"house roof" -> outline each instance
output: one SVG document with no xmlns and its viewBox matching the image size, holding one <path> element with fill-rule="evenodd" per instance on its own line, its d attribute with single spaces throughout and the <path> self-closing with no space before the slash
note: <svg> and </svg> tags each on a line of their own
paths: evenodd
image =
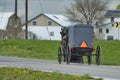
<svg viewBox="0 0 120 80">
<path fill-rule="evenodd" d="M 70 22 L 70 20 L 66 17 L 62 15 L 54 14 L 43 14 L 45 15 L 56 22 L 62 26 L 68 26 L 72 24 L 72 22 Z"/>
<path fill-rule="evenodd" d="M 11 16 L 15 13 L 13 12 L 0 12 L 0 29 L 2 30 L 6 30 L 7 24 L 10 16 Z"/>
<path fill-rule="evenodd" d="M 55 14 L 49 14 L 43 13 L 39 15 L 30 20 L 29 22 L 42 15 L 43 15 L 52 20 L 58 24 L 64 27 L 71 25 L 72 23 L 68 18 L 63 15 Z"/>
<path fill-rule="evenodd" d="M 107 18 L 112 17 L 118 18 L 119 16 L 120 18 L 120 9 L 116 10 L 108 10 L 105 15 L 105 17 L 109 17 Z"/>
</svg>

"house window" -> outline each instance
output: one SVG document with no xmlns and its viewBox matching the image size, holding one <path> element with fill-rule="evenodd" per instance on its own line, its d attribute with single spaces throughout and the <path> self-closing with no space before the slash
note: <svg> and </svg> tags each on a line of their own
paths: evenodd
<svg viewBox="0 0 120 80">
<path fill-rule="evenodd" d="M 33 25 L 37 25 L 37 22 L 35 21 L 33 21 Z"/>
<path fill-rule="evenodd" d="M 49 26 L 53 24 L 52 23 L 50 20 L 48 23 Z"/>
<path fill-rule="evenodd" d="M 99 33 L 102 33 L 102 29 L 99 29 Z"/>
<path fill-rule="evenodd" d="M 54 36 L 54 32 L 50 32 L 50 36 Z"/>
<path fill-rule="evenodd" d="M 114 25 L 114 17 L 111 17 L 111 21 L 113 27 Z"/>
<path fill-rule="evenodd" d="M 106 29 L 106 33 L 109 33 L 109 29 Z"/>
</svg>

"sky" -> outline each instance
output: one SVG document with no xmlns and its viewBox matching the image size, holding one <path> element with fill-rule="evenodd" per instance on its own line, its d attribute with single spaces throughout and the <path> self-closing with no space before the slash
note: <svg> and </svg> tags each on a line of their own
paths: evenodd
<svg viewBox="0 0 120 80">
<path fill-rule="evenodd" d="M 37 15 L 41 13 L 51 13 L 54 14 L 52 13 L 57 14 L 63 14 L 65 10 L 64 7 L 69 5 L 72 1 L 73 0 L 66 1 L 68 0 L 27 0 L 29 1 L 28 5 L 29 9 L 28 12 L 29 10 L 29 16 L 32 17 L 35 15 Z M 15 0 L 0 0 L 0 12 L 10 11 L 14 11 L 14 4 Z M 18 14 L 19 16 L 23 16 L 25 13 L 25 0 L 18 0 Z"/>
<path fill-rule="evenodd" d="M 32 18 L 40 14 L 40 13 L 44 13 L 59 14 L 64 14 L 65 12 L 65 7 L 70 7 L 70 4 L 74 1 L 72 0 L 27 0 L 29 1 L 28 6 L 29 10 L 28 8 L 28 12 L 29 18 Z M 14 12 L 14 6 L 15 0 L 0 0 L 0 12 Z M 25 13 L 25 0 L 18 0 L 18 16 L 23 17 L 24 17 Z M 109 9 L 115 9 L 116 7 L 120 2 L 120 0 L 109 0 L 109 6 L 108 4 Z"/>
</svg>

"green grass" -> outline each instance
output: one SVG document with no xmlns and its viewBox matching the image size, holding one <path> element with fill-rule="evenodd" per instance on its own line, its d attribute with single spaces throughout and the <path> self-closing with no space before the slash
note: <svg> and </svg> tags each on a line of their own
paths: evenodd
<svg viewBox="0 0 120 80">
<path fill-rule="evenodd" d="M 101 55 L 101 64 L 104 65 L 109 65 L 120 66 L 120 51 L 119 47 L 120 45 L 120 41 L 116 40 L 108 40 L 110 41 L 106 40 L 103 40 L 99 41 L 94 41 L 94 48 L 96 48 L 99 43 L 101 46 L 102 51 L 101 49 L 102 52 Z M 95 63 L 96 59 L 95 61 L 96 57 L 94 56 L 92 56 L 92 64 L 93 62 L 95 65 L 96 61 Z M 96 52 L 97 51 L 93 51 L 94 55 Z"/>
<path fill-rule="evenodd" d="M 57 60 L 57 56 L 58 46 L 60 45 L 60 41 L 56 41 L 42 40 L 0 40 L 0 55 L 9 56 L 15 56 L 29 58 L 44 59 L 53 60 Z M 107 41 L 101 40 L 103 41 L 95 41 L 94 44 L 95 49 L 97 45 L 100 44 L 102 48 L 102 54 L 101 58 L 102 56 L 101 64 L 108 65 L 116 65 L 120 66 L 120 51 L 119 47 L 120 45 L 120 41 L 114 40 L 116 41 Z M 95 63 L 95 57 L 93 57 L 92 60 L 93 63 Z M 95 54 L 95 50 L 93 53 Z"/>
<path fill-rule="evenodd" d="M 4 67 L 0 67 L 0 80 L 103 80 L 101 78 L 97 79 L 95 79 L 86 74 L 86 75 L 81 76 L 79 75 L 73 75 L 63 74 L 58 72 L 54 72 L 50 73 L 51 72 L 36 71 L 28 69 L 13 68 Z"/>
<path fill-rule="evenodd" d="M 100 41 L 101 46 L 102 48 L 102 64 L 109 65 L 119 65 L 120 67 L 120 50 L 119 45 L 120 47 L 120 41 L 116 40 L 114 41 Z M 97 45 L 99 42 L 98 40 L 96 43 Z"/>
<path fill-rule="evenodd" d="M 54 41 L 40 40 L 1 40 L 0 43 L 0 55 L 11 56 L 15 56 L 28 58 L 32 58 L 45 59 L 56 60 L 57 56 L 57 49 L 59 45 L 59 42 L 58 41 Z"/>
</svg>

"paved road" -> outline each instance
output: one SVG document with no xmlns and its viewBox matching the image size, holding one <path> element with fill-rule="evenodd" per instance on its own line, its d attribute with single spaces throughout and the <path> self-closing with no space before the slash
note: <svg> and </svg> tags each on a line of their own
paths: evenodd
<svg viewBox="0 0 120 80">
<path fill-rule="evenodd" d="M 72 63 L 69 65 L 65 64 L 67 63 L 58 64 L 58 62 L 56 61 L 49 61 L 43 60 L 27 59 L 23 58 L 11 57 L 0 56 L 0 66 L 5 66 L 25 68 L 30 68 L 36 70 L 50 71 L 50 72 L 54 71 L 58 71 L 63 73 L 72 74 L 81 74 L 79 75 L 90 74 L 92 76 L 97 77 L 101 77 L 106 79 L 104 80 L 120 80 L 120 66 L 107 66 L 101 65 L 99 66 L 95 65 L 91 65 L 89 66 L 88 64 L 84 64 Z"/>
</svg>

